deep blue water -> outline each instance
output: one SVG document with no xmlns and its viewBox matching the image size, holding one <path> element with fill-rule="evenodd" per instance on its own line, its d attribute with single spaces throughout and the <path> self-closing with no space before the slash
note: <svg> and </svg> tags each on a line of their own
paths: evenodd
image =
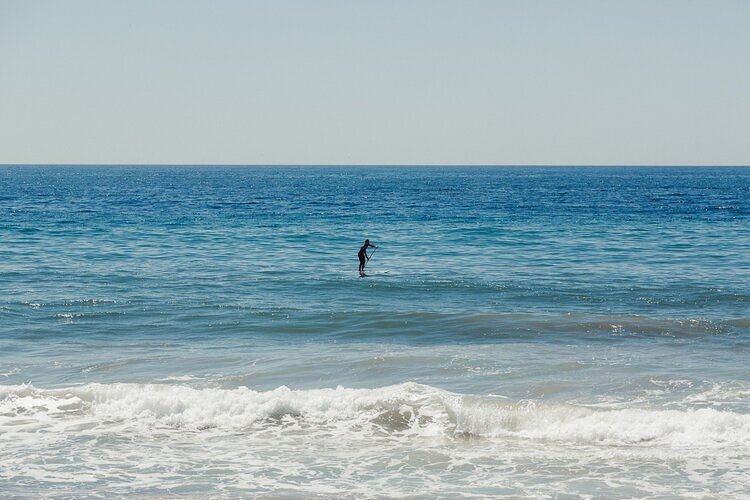
<svg viewBox="0 0 750 500">
<path fill-rule="evenodd" d="M 0 485 L 16 494 L 43 494 L 55 489 L 72 494 L 204 494 L 219 490 L 231 494 L 413 494 L 544 495 L 559 492 L 623 496 L 662 493 L 736 494 L 750 487 L 750 373 L 750 168 L 312 167 L 5 167 L 0 169 L 0 440 L 9 450 Z M 214 455 L 226 461 L 214 472 L 191 449 L 202 445 L 186 431 L 211 429 Z M 357 272 L 357 251 L 367 237 L 379 246 L 362 278 Z M 140 471 L 135 446 L 160 456 L 151 469 Z M 295 441 L 309 439 L 310 456 L 298 456 Z M 345 457 L 352 449 L 342 439 L 361 451 L 356 464 Z M 597 470 L 604 456 L 614 468 Z"/>
</svg>

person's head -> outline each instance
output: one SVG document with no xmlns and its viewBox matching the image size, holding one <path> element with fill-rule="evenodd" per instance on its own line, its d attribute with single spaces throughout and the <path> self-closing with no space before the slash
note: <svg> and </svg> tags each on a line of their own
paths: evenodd
<svg viewBox="0 0 750 500">
<path fill-rule="evenodd" d="M 369 244 L 370 240 L 369 242 L 369 239 L 366 239 L 365 242 L 365 244 Z"/>
</svg>

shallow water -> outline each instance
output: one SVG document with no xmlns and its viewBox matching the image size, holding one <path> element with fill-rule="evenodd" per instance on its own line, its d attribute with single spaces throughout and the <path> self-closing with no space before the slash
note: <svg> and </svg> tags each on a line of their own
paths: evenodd
<svg viewBox="0 0 750 500">
<path fill-rule="evenodd" d="M 308 496 L 605 495 L 739 495 L 750 489 L 750 168 L 450 168 L 0 167 L 0 446 L 0 489 L 9 494 L 131 495 L 272 494 Z M 356 251 L 366 236 L 379 246 L 363 279 L 356 271 Z"/>
</svg>

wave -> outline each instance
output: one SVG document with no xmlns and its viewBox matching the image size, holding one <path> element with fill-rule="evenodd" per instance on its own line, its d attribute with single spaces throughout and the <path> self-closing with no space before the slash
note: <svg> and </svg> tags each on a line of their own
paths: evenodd
<svg viewBox="0 0 750 500">
<path fill-rule="evenodd" d="M 348 337 L 369 338 L 375 334 L 379 339 L 389 335 L 425 338 L 449 337 L 452 341 L 464 340 L 536 337 L 540 335 L 590 335 L 622 338 L 631 337 L 689 337 L 744 333 L 750 318 L 712 319 L 697 317 L 653 317 L 629 314 L 539 313 L 508 312 L 504 313 L 472 312 L 380 311 L 326 312 L 310 312 L 289 309 L 267 314 L 271 317 L 283 319 L 288 323 L 275 323 L 274 327 L 285 333 L 294 331 L 293 322 L 297 322 L 301 327 L 296 329 L 308 334 L 317 332 Z"/>
<path fill-rule="evenodd" d="M 118 324 L 136 331 L 159 320 L 195 326 L 196 331 L 206 327 L 222 326 L 222 333 L 245 335 L 248 331 L 264 334 L 282 334 L 321 335 L 360 339 L 374 336 L 381 338 L 392 336 L 437 340 L 447 338 L 463 341 L 537 337 L 541 335 L 590 335 L 616 338 L 639 337 L 691 337 L 728 334 L 746 337 L 750 321 L 745 310 L 735 315 L 716 316 L 697 309 L 678 314 L 661 311 L 642 314 L 601 310 L 597 311 L 513 310 L 504 311 L 500 306 L 462 309 L 446 302 L 423 309 L 407 305 L 353 307 L 349 310 L 331 310 L 329 302 L 324 307 L 314 304 L 278 305 L 245 300 L 239 301 L 213 300 L 166 304 L 157 302 L 102 299 L 83 299 L 76 301 L 67 299 L 55 302 L 29 301 L 11 303 L 0 307 L 0 313 L 27 335 L 29 323 L 49 325 L 51 319 L 56 324 Z"/>
<path fill-rule="evenodd" d="M 494 440 L 515 439 L 598 446 L 738 447 L 750 448 L 750 414 L 711 409 L 665 410 L 642 408 L 611 409 L 530 401 L 511 401 L 501 397 L 464 395 L 410 382 L 376 389 L 356 389 L 340 387 L 334 389 L 292 390 L 284 386 L 268 391 L 256 391 L 243 387 L 235 389 L 200 388 L 171 384 L 91 384 L 59 389 L 40 389 L 30 385 L 0 386 L 0 435 L 85 428 L 142 433 L 158 432 L 209 431 L 225 433 L 263 433 L 270 428 L 278 432 L 305 432 L 321 436 L 358 434 L 414 438 L 435 437 L 449 439 L 481 438 Z"/>
</svg>

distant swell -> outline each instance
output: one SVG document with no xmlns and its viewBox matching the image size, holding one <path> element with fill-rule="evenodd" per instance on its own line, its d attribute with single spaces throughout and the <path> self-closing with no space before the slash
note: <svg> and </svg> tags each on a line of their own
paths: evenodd
<svg viewBox="0 0 750 500">
<path fill-rule="evenodd" d="M 374 389 L 355 389 L 341 388 L 297 391 L 282 387 L 264 393 L 242 388 L 229 390 L 162 384 L 92 384 L 62 389 L 46 390 L 28 386 L 0 386 L 0 435 L 62 431 L 72 426 L 103 431 L 142 433 L 173 431 L 255 432 L 272 428 L 281 433 L 287 428 L 316 435 L 363 433 L 455 439 L 472 436 L 490 439 L 527 439 L 595 445 L 750 447 L 750 415 L 711 409 L 682 410 L 626 409 L 605 409 L 525 401 L 512 402 L 505 399 L 460 395 L 413 382 Z"/>
</svg>

